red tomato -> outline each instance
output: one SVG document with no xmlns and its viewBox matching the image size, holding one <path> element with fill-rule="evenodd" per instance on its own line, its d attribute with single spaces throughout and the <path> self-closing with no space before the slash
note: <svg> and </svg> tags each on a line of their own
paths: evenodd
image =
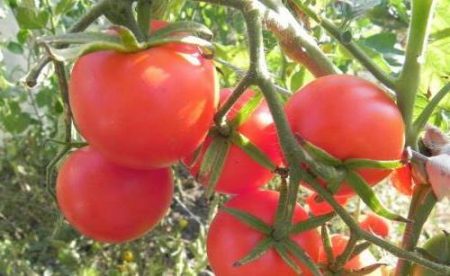
<svg viewBox="0 0 450 276">
<path fill-rule="evenodd" d="M 410 165 L 406 165 L 393 171 L 390 178 L 393 185 L 399 192 L 405 195 L 410 196 L 413 194 L 413 188 L 414 182 L 413 184 L 411 169 Z"/>
<path fill-rule="evenodd" d="M 335 210 L 325 201 L 317 202 L 316 199 L 317 195 L 318 194 L 314 193 L 312 194 L 306 198 L 306 203 L 309 207 L 310 212 L 314 215 L 317 216 L 324 215 L 332 212 Z M 334 196 L 335 200 L 341 205 L 346 205 L 349 199 L 349 197 L 343 196 Z"/>
<path fill-rule="evenodd" d="M 390 229 L 389 222 L 385 219 L 373 213 L 368 213 L 367 215 L 363 215 L 360 219 L 360 227 L 365 230 L 373 233 L 384 238 L 385 238 L 389 235 L 390 231 Z"/>
<path fill-rule="evenodd" d="M 199 52 L 189 54 L 184 51 L 179 51 L 172 45 L 165 45 L 134 53 L 121 53 L 109 51 L 96 52 L 81 57 L 74 66 L 69 85 L 70 101 L 76 125 L 81 133 L 91 145 L 112 161 L 133 168 L 152 168 L 169 166 L 193 152 L 203 141 L 211 124 L 218 98 L 215 80 L 215 70 L 212 61 L 203 58 Z"/>
<path fill-rule="evenodd" d="M 256 189 L 261 186 L 266 184 L 274 175 L 271 171 L 261 166 L 242 150 L 233 144 L 230 149 L 221 174 L 216 187 L 216 191 L 224 193 L 237 194 Z M 271 159 L 275 165 L 281 165 L 282 161 L 282 156 L 278 141 L 276 130 L 273 121 L 272 117 L 266 102 L 264 100 L 259 106 L 243 124 L 236 129 L 244 135 L 255 145 Z M 227 115 L 228 120 L 233 119 L 242 106 L 253 96 L 254 92 L 248 89 L 230 111 Z M 232 89 L 226 88 L 221 90 L 221 103 L 224 103 L 232 93 Z M 201 156 L 196 163 L 190 167 L 191 174 L 196 176 L 199 171 L 202 159 Z M 202 147 L 203 154 L 212 141 L 209 137 Z M 189 165 L 189 159 L 185 163 Z M 205 185 L 205 181 L 199 180 Z"/>
<path fill-rule="evenodd" d="M 285 276 L 297 274 L 285 263 L 274 249 L 270 249 L 263 254 L 259 259 L 239 267 L 234 267 L 233 264 L 248 254 L 256 244 L 264 238 L 263 234 L 255 230 L 224 211 L 219 211 L 210 226 L 207 241 L 207 253 L 209 262 L 214 272 L 219 276 L 238 276 L 243 275 L 247 276 L 252 275 L 264 276 L 281 275 Z M 226 207 L 234 208 L 249 213 L 270 225 L 274 224 L 274 218 L 279 198 L 279 193 L 271 191 L 254 191 L 236 196 L 226 203 Z M 314 261 L 318 260 L 319 249 L 321 246 L 321 240 L 318 232 L 315 228 L 314 230 L 306 231 L 291 237 Z M 306 212 L 297 204 L 294 215 L 293 223 L 308 219 Z M 297 262 L 304 272 L 304 275 L 311 275 L 310 271 L 301 263 Z"/>
<path fill-rule="evenodd" d="M 164 216 L 170 206 L 173 190 L 172 178 L 170 169 L 138 170 L 123 167 L 110 162 L 91 147 L 85 147 L 74 152 L 65 160 L 59 171 L 56 188 L 58 204 L 62 212 L 71 225 L 83 234 L 98 241 L 117 243 L 132 240 L 140 237 L 153 228 Z"/>
<path fill-rule="evenodd" d="M 371 253 L 367 249 L 365 251 L 349 260 L 344 266 L 344 270 L 357 270 L 376 263 L 376 260 Z M 340 256 L 344 250 L 346 246 L 348 241 L 348 237 L 344 235 L 340 234 L 336 234 L 331 236 L 332 249 L 334 257 Z M 319 253 L 319 263 L 327 264 L 328 262 L 325 251 L 322 247 Z M 382 274 L 381 270 L 378 269 L 367 275 L 374 276 L 381 276 Z"/>
<path fill-rule="evenodd" d="M 323 149 L 337 158 L 343 160 L 354 158 L 362 158 L 376 160 L 396 160 L 401 158 L 404 145 L 404 125 L 401 114 L 396 105 L 379 87 L 372 83 L 354 76 L 346 75 L 330 75 L 316 79 L 304 87 L 289 100 L 286 107 L 287 116 L 292 129 L 295 134 Z M 390 174 L 390 170 L 367 169 L 357 170 L 370 185 L 374 185 Z M 346 195 L 354 193 L 347 184 L 343 183 L 337 195 Z"/>
</svg>

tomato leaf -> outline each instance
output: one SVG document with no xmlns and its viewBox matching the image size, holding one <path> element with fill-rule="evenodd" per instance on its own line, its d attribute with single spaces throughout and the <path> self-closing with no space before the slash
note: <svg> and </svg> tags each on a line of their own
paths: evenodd
<svg viewBox="0 0 450 276">
<path fill-rule="evenodd" d="M 261 93 L 256 93 L 251 99 L 247 101 L 245 105 L 241 108 L 234 118 L 230 123 L 231 128 L 232 127 L 237 127 L 241 125 L 246 122 L 246 121 L 256 109 L 260 104 L 262 102 L 263 98 Z"/>
<path fill-rule="evenodd" d="M 305 264 L 312 273 L 313 275 L 317 276 L 321 276 L 322 274 L 316 265 L 303 249 L 301 249 L 296 243 L 289 239 L 284 241 L 283 242 L 291 254 L 295 256 L 297 258 L 304 264 Z"/>
<path fill-rule="evenodd" d="M 357 256 L 367 249 L 371 246 L 371 243 L 366 241 L 364 242 L 362 242 L 356 245 L 349 259 L 350 260 L 356 256 Z"/>
<path fill-rule="evenodd" d="M 401 160 L 382 160 L 384 161 L 365 159 L 355 158 L 353 159 L 348 159 L 343 162 L 345 166 L 349 169 L 367 168 L 382 169 L 395 169 L 400 167 L 404 165 L 403 164 Z"/>
<path fill-rule="evenodd" d="M 302 272 L 300 268 L 297 264 L 292 258 L 289 254 L 286 247 L 283 243 L 276 243 L 275 246 L 277 252 L 286 264 L 290 267 L 299 275 L 301 275 L 301 271 Z"/>
<path fill-rule="evenodd" d="M 267 157 L 265 153 L 263 152 L 256 146 L 246 137 L 241 133 L 237 131 L 233 131 L 230 136 L 231 142 L 240 148 L 259 164 L 264 167 L 272 171 L 273 171 L 277 168 L 276 167 L 271 160 Z"/>
<path fill-rule="evenodd" d="M 240 221 L 249 226 L 263 233 L 264 234 L 268 235 L 272 232 L 272 228 L 267 224 L 258 218 L 248 213 L 235 209 L 236 208 L 223 207 L 222 209 Z"/>
<path fill-rule="evenodd" d="M 371 188 L 367 183 L 360 175 L 353 171 L 348 171 L 347 178 L 347 182 L 352 188 L 360 197 L 367 206 L 375 213 L 379 215 L 388 219 L 398 221 L 405 222 L 409 222 L 411 221 L 391 211 L 384 206 L 383 206 L 381 202 Z"/>
<path fill-rule="evenodd" d="M 290 233 L 296 234 L 316 228 L 322 225 L 333 218 L 336 214 L 332 212 L 324 215 L 312 217 L 307 220 L 303 221 L 300 222 L 293 225 L 290 231 Z"/>
<path fill-rule="evenodd" d="M 272 238 L 268 237 L 258 243 L 248 254 L 238 261 L 233 264 L 234 267 L 238 267 L 242 265 L 244 265 L 257 259 L 261 257 L 269 248 L 273 246 L 274 242 Z"/>
</svg>

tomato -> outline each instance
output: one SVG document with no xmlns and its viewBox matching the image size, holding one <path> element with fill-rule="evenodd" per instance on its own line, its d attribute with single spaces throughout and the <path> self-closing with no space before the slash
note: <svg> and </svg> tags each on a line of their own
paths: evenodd
<svg viewBox="0 0 450 276">
<path fill-rule="evenodd" d="M 349 260 L 344 266 L 344 270 L 357 270 L 376 263 L 376 260 L 371 253 L 367 249 L 365 251 Z M 333 256 L 336 257 L 342 254 L 348 242 L 348 237 L 344 235 L 340 234 L 331 235 L 331 241 Z M 323 264 L 327 264 L 328 263 L 325 251 L 322 247 L 319 253 L 319 262 Z M 375 276 L 381 276 L 382 274 L 381 270 L 378 269 L 366 275 Z"/>
<path fill-rule="evenodd" d="M 248 154 L 235 145 L 231 145 L 230 149 L 221 174 L 216 187 L 216 191 L 224 193 L 237 194 L 256 189 L 265 184 L 273 177 L 274 173 L 265 168 L 252 159 Z M 270 158 L 275 165 L 279 166 L 282 162 L 282 156 L 274 123 L 270 112 L 266 102 L 264 100 L 242 125 L 236 129 L 244 135 L 256 146 Z M 236 103 L 227 115 L 227 120 L 232 120 L 244 104 L 253 96 L 254 92 L 248 89 Z M 191 165 L 190 170 L 192 175 L 197 176 L 202 162 L 202 157 L 200 157 L 195 164 Z M 226 88 L 221 90 L 221 103 L 223 104 L 232 93 L 232 89 Z M 208 138 L 202 147 L 203 154 L 212 141 Z M 206 181 L 198 180 L 206 186 Z M 186 164 L 190 164 L 190 160 L 186 160 Z"/>
<path fill-rule="evenodd" d="M 366 215 L 361 216 L 359 224 L 361 228 L 365 230 L 375 234 L 381 237 L 385 238 L 389 235 L 390 231 L 390 227 L 389 222 L 385 219 L 373 213 L 369 213 Z"/>
<path fill-rule="evenodd" d="M 390 178 L 393 185 L 399 192 L 405 195 L 410 196 L 413 194 L 413 186 L 414 184 L 412 178 L 412 174 L 410 165 L 406 165 L 393 171 Z"/>
<path fill-rule="evenodd" d="M 334 211 L 334 209 L 325 201 L 324 200 L 320 202 L 316 201 L 317 194 L 315 193 L 312 194 L 306 198 L 306 203 L 309 207 L 310 212 L 315 216 L 325 215 Z M 349 199 L 349 197 L 343 196 L 334 196 L 335 200 L 341 205 L 346 205 Z"/>
<path fill-rule="evenodd" d="M 328 75 L 314 80 L 291 97 L 286 106 L 286 111 L 290 125 L 295 135 L 304 139 L 323 149 L 335 157 L 342 160 L 354 158 L 360 158 L 376 160 L 396 160 L 401 158 L 404 145 L 404 125 L 401 114 L 396 105 L 379 87 L 372 83 L 354 76 L 346 75 Z M 369 169 L 362 169 L 357 171 L 371 186 L 376 184 L 389 175 L 391 170 Z M 354 193 L 350 187 L 344 182 L 337 194 L 346 195 Z"/>
<path fill-rule="evenodd" d="M 228 276 L 253 275 L 264 276 L 281 275 L 285 276 L 297 274 L 283 261 L 276 251 L 272 248 L 265 252 L 259 259 L 238 267 L 234 267 L 233 264 L 249 253 L 256 244 L 264 238 L 264 234 L 243 223 L 231 215 L 223 211 L 219 211 L 211 223 L 207 239 L 207 253 L 210 266 L 217 276 Z M 233 208 L 249 213 L 257 217 L 269 225 L 273 225 L 276 210 L 279 198 L 279 193 L 271 191 L 253 191 L 248 193 L 235 196 L 225 204 L 226 207 Z M 319 249 L 321 246 L 321 240 L 318 231 L 315 229 L 291 236 L 292 240 L 298 244 L 314 261 L 318 260 Z M 293 223 L 308 219 L 306 212 L 297 204 L 294 212 Z M 306 275 L 312 275 L 302 263 L 298 263 Z"/>
<path fill-rule="evenodd" d="M 104 242 L 117 243 L 132 240 L 140 237 L 153 228 L 163 217 L 169 209 L 173 192 L 173 185 L 170 169 L 138 170 L 123 167 L 109 161 L 91 147 L 86 147 L 73 152 L 63 163 L 58 173 L 56 190 L 59 207 L 66 218 L 73 227 L 83 234 L 93 239 Z"/>
<path fill-rule="evenodd" d="M 162 167 L 167 167 L 193 152 L 204 140 L 211 125 L 218 99 L 215 76 L 215 69 L 212 61 L 204 58 L 199 52 L 189 53 L 177 49 L 174 45 L 165 45 L 133 53 L 121 53 L 109 51 L 100 51 L 83 56 L 76 63 L 72 71 L 69 86 L 70 101 L 76 126 L 92 147 L 96 149 L 112 161 L 125 166 L 144 169 Z"/>
<path fill-rule="evenodd" d="M 442 233 L 435 236 L 430 239 L 423 245 L 423 249 L 425 249 L 430 255 L 434 257 L 435 261 L 446 265 L 450 265 L 450 234 L 446 233 Z M 431 270 L 419 265 L 414 264 L 412 268 L 412 276 L 444 276 L 444 274 L 439 274 Z"/>
</svg>

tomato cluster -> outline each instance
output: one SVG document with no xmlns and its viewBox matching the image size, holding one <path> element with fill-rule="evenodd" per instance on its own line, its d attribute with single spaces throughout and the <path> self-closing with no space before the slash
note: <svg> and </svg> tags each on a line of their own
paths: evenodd
<svg viewBox="0 0 450 276">
<path fill-rule="evenodd" d="M 277 168 L 283 167 L 283 159 L 273 118 L 267 104 L 264 100 L 239 124 L 232 123 L 256 93 L 248 88 L 227 113 L 224 119 L 228 133 L 210 131 L 214 126 L 213 118 L 219 101 L 216 85 L 215 70 L 212 61 L 204 57 L 197 48 L 177 43 L 170 43 L 133 53 L 121 53 L 109 51 L 100 51 L 83 56 L 74 64 L 69 85 L 70 102 L 76 127 L 90 145 L 72 153 L 61 166 L 57 180 L 57 197 L 60 208 L 69 222 L 84 235 L 103 242 L 121 242 L 136 239 L 154 227 L 169 209 L 173 191 L 173 183 L 169 166 L 181 160 L 187 165 L 194 176 L 198 176 L 208 148 L 218 136 L 231 142 L 215 190 L 232 196 L 225 206 L 247 213 L 272 227 L 280 197 L 277 192 L 259 189 L 274 176 L 276 170 L 269 170 L 231 141 L 231 134 L 236 132 L 242 135 Z M 318 78 L 293 95 L 286 104 L 286 114 L 291 128 L 300 141 L 308 141 L 341 161 L 354 158 L 378 160 L 396 160 L 401 158 L 404 145 L 404 128 L 401 115 L 393 101 L 376 85 L 356 77 L 343 75 L 334 75 Z M 296 275 L 294 271 L 272 247 L 256 260 L 240 266 L 233 265 L 249 253 L 267 234 L 261 233 L 225 211 L 221 209 L 212 222 L 207 239 L 207 252 L 212 269 L 219 275 Z M 287 237 L 300 247 L 313 262 L 328 266 L 318 229 L 292 234 Z M 362 228 L 384 237 L 388 235 L 387 223 L 370 213 L 361 223 Z M 334 210 L 313 193 L 305 202 L 314 216 L 330 213 Z M 390 174 L 391 170 L 369 169 L 358 169 L 357 173 L 373 186 Z M 351 259 L 343 269 L 359 269 L 375 261 L 365 253 Z M 334 197 L 340 204 L 345 205 L 354 192 L 345 180 Z M 341 254 L 347 242 L 347 237 L 336 235 L 332 237 L 333 254 Z M 299 204 L 293 211 L 292 224 L 304 221 L 310 217 Z M 230 97 L 233 89 L 225 88 L 220 93 L 220 105 L 224 104 Z M 297 264 L 305 275 L 311 275 L 309 268 L 297 259 Z M 153 28 L 165 27 L 165 22 L 154 22 Z M 200 178 L 202 185 L 208 182 Z"/>
<path fill-rule="evenodd" d="M 198 49 L 188 45 L 171 43 L 134 53 L 122 53 L 111 51 L 100 51 L 88 54 L 78 59 L 73 68 L 69 84 L 69 98 L 76 127 L 90 145 L 72 153 L 61 166 L 57 180 L 57 199 L 61 210 L 69 222 L 84 235 L 100 241 L 115 243 L 136 239 L 151 229 L 159 222 L 169 209 L 173 191 L 173 183 L 169 166 L 191 154 L 204 140 L 211 125 L 218 100 L 214 66 L 211 60 L 204 57 Z M 155 21 L 151 24 L 154 30 L 165 26 L 166 22 Z"/>
</svg>

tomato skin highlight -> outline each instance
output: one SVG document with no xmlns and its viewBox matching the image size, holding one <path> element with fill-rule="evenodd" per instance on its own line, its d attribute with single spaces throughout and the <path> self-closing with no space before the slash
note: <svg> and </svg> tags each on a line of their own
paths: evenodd
<svg viewBox="0 0 450 276">
<path fill-rule="evenodd" d="M 305 201 L 308 206 L 311 213 L 316 216 L 324 215 L 329 213 L 334 212 L 334 210 L 326 201 L 318 202 L 314 199 L 317 195 L 318 194 L 314 193 L 307 197 Z M 345 196 L 335 196 L 334 198 L 339 204 L 343 206 L 347 204 L 349 197 Z"/>
<path fill-rule="evenodd" d="M 219 276 L 229 276 L 254 275 L 263 276 L 280 275 L 287 276 L 296 274 L 281 258 L 276 251 L 272 248 L 265 252 L 259 259 L 244 265 L 235 268 L 233 264 L 248 254 L 255 245 L 264 238 L 263 234 L 241 222 L 231 215 L 223 211 L 219 211 L 211 223 L 207 239 L 207 253 L 209 262 L 214 272 Z M 279 198 L 279 193 L 271 191 L 253 191 L 248 193 L 235 196 L 224 205 L 227 207 L 234 208 L 251 214 L 257 217 L 269 225 L 273 225 L 277 205 Z M 312 258 L 313 261 L 317 261 L 321 242 L 320 236 L 316 228 L 290 237 Z M 293 222 L 297 222 L 309 219 L 306 213 L 298 204 L 294 212 Z M 307 271 L 304 265 L 298 262 L 301 268 L 304 269 L 305 275 L 311 275 L 310 271 Z"/>
<path fill-rule="evenodd" d="M 353 158 L 360 158 L 376 160 L 397 160 L 401 158 L 404 145 L 404 123 L 400 112 L 396 105 L 379 87 L 372 83 L 354 76 L 346 75 L 329 75 L 314 80 L 291 97 L 286 106 L 286 111 L 289 122 L 294 134 L 306 140 L 323 149 L 335 157 L 342 160 Z M 390 174 L 391 170 L 368 169 L 361 169 L 357 171 L 372 187 Z M 345 195 L 354 194 L 353 190 L 344 182 L 336 195 Z"/>
<path fill-rule="evenodd" d="M 172 175 L 170 169 L 138 170 L 123 167 L 109 161 L 91 147 L 85 147 L 74 152 L 64 161 L 59 171 L 56 188 L 57 200 L 61 211 L 72 226 L 84 235 L 98 241 L 113 243 L 118 243 L 132 240 L 140 237 L 153 228 L 164 216 L 170 207 L 173 191 Z"/>
<path fill-rule="evenodd" d="M 360 220 L 359 224 L 361 228 L 367 231 L 375 234 L 384 238 L 385 238 L 390 235 L 389 234 L 391 230 L 390 227 L 389 222 L 385 219 L 373 213 L 369 213 L 367 214 L 362 216 Z"/>
<path fill-rule="evenodd" d="M 143 169 L 167 167 L 193 152 L 203 141 L 211 124 L 218 100 L 215 77 L 215 69 L 211 60 L 207 60 L 198 53 L 187 53 L 176 49 L 177 44 L 152 48 L 134 53 L 121 53 L 109 51 L 96 52 L 81 57 L 73 68 L 69 84 L 69 95 L 75 123 L 80 132 L 92 146 L 113 162 L 133 168 Z"/>
<path fill-rule="evenodd" d="M 257 189 L 265 184 L 273 178 L 274 173 L 260 165 L 241 149 L 237 146 L 232 144 L 227 157 L 220 177 L 216 186 L 216 191 L 229 194 L 238 194 Z M 253 112 L 245 122 L 236 129 L 244 135 L 268 157 L 275 165 L 280 166 L 282 163 L 282 156 L 274 123 L 269 108 L 264 100 Z M 232 120 L 241 108 L 255 93 L 251 90 L 247 90 L 235 104 L 227 115 L 227 120 Z M 202 156 L 200 156 L 194 165 L 188 166 L 192 175 L 197 176 L 202 162 Z M 221 90 L 220 95 L 220 101 L 222 105 L 229 97 L 232 93 L 232 89 L 226 88 Z M 203 156 L 211 142 L 211 138 L 207 138 L 205 142 L 202 146 Z M 206 181 L 199 180 L 202 184 L 206 186 Z M 185 164 L 190 164 L 189 160 L 185 160 Z"/>
</svg>

